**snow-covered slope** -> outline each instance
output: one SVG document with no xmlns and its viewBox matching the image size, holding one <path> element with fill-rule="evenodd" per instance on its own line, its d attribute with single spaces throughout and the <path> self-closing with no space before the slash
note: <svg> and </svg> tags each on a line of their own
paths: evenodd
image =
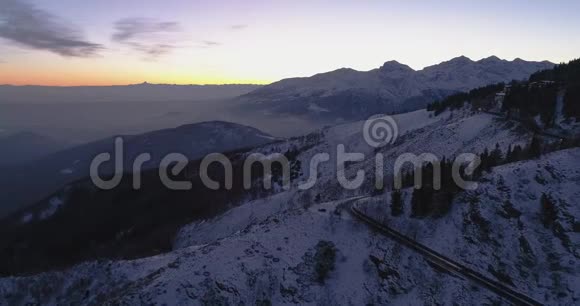
<svg viewBox="0 0 580 306">
<path fill-rule="evenodd" d="M 414 219 L 409 217 L 411 196 L 409 190 L 405 194 L 405 215 L 392 218 L 388 204 L 389 195 L 367 201 L 360 201 L 359 206 L 376 219 L 382 220 L 391 227 L 443 254 L 455 259 L 492 278 L 502 281 L 542 303 L 566 305 L 577 304 L 580 299 L 580 268 L 578 264 L 580 257 L 580 208 L 577 201 L 580 196 L 580 149 L 570 149 L 549 154 L 539 159 L 508 164 L 494 168 L 492 172 L 484 177 L 477 190 L 463 193 L 454 201 L 451 212 L 441 218 Z M 552 225 L 544 225 L 541 198 L 545 193 L 555 205 L 557 213 Z"/>
<path fill-rule="evenodd" d="M 491 303 L 500 301 L 492 293 L 475 288 L 465 281 L 434 270 L 420 257 L 384 237 L 375 235 L 364 226 L 352 220 L 339 201 L 310 208 L 299 208 L 271 215 L 263 221 L 253 223 L 242 230 L 222 239 L 194 246 L 182 248 L 171 253 L 139 260 L 110 262 L 106 261 L 85 263 L 64 272 L 51 272 L 32 277 L 7 278 L 0 280 L 0 300 L 12 305 L 34 304 L 55 305 L 64 303 L 96 305 L 107 304 L 229 305 L 236 304 L 280 305 L 299 304 L 311 305 L 330 304 L 351 305 L 396 303 L 401 304 L 449 304 L 453 303 L 474 304 L 485 301 Z M 317 280 L 317 245 L 322 241 L 331 242 L 336 250 L 335 266 L 323 284 Z M 234 209 L 233 214 L 243 216 L 255 208 L 250 204 Z M 271 199 L 271 205 L 278 205 L 277 199 Z M 203 231 L 211 236 L 212 231 Z"/>
<path fill-rule="evenodd" d="M 516 123 L 487 114 L 474 112 L 466 107 L 458 111 L 446 112 L 436 117 L 424 110 L 393 116 L 399 127 L 399 138 L 394 144 L 378 149 L 365 144 L 362 121 L 327 128 L 307 136 L 264 145 L 238 154 L 295 152 L 301 170 L 291 189 L 255 198 L 243 198 L 224 214 L 184 226 L 176 236 L 171 252 L 137 260 L 100 261 L 84 263 L 59 272 L 48 272 L 28 277 L 9 277 L 0 279 L 0 302 L 17 305 L 31 303 L 54 304 L 70 303 L 93 304 L 242 304 L 400 304 L 405 305 L 428 304 L 462 305 L 507 303 L 491 292 L 433 267 L 420 256 L 390 240 L 375 234 L 349 216 L 345 209 L 349 203 L 341 199 L 351 196 L 370 194 L 375 167 L 375 153 L 383 153 L 385 160 L 384 171 L 391 173 L 395 158 L 403 153 L 429 153 L 449 157 L 465 152 L 478 153 L 499 145 L 505 153 L 508 145 L 529 143 L 532 133 Z M 511 277 L 515 285 L 538 300 L 554 304 L 574 303 L 577 256 L 562 246 L 561 239 L 536 224 L 535 210 L 539 205 L 538 193 L 555 193 L 563 206 L 561 223 L 572 246 L 577 245 L 577 236 L 569 230 L 577 228 L 577 208 L 573 206 L 578 195 L 578 149 L 554 153 L 541 159 L 498 167 L 484 179 L 478 190 L 458 196 L 452 212 L 445 218 L 436 220 L 422 219 L 425 224 L 414 226 L 409 222 L 400 223 L 412 229 L 420 241 L 489 275 L 488 265 L 507 273 L 529 273 Z M 362 188 L 346 191 L 336 180 L 336 149 L 342 143 L 348 152 L 364 153 L 366 160 L 346 167 L 346 177 L 353 178 L 358 170 L 365 170 L 368 178 Z M 462 221 L 473 205 L 479 208 L 481 217 L 490 222 L 490 239 L 475 246 L 469 239 L 481 239 L 476 226 Z M 318 166 L 318 182 L 310 189 L 300 190 L 297 186 L 308 179 L 310 160 L 316 153 L 329 153 L 331 160 Z M 318 254 L 324 245 L 335 248 L 334 267 L 322 283 L 318 281 L 318 270 L 325 266 Z M 526 262 L 513 247 L 521 235 L 527 239 L 537 264 L 524 267 L 517 266 Z M 545 259 L 560 263 L 561 271 L 546 273 Z M 503 209 L 508 215 L 516 209 L 522 213 L 520 220 L 500 216 Z M 463 204 L 476 196 L 480 198 L 480 204 Z M 513 209 L 504 209 L 504 198 L 510 199 Z M 568 294 L 560 296 L 561 289 Z"/>
<path fill-rule="evenodd" d="M 280 193 L 271 198 L 252 201 L 253 209 L 244 211 L 244 218 L 238 212 L 233 210 L 220 217 L 220 221 L 195 223 L 185 227 L 177 237 L 175 248 L 209 242 L 215 238 L 221 238 L 240 230 L 253 222 L 260 221 L 274 212 L 279 212 L 292 207 L 323 201 L 328 201 L 367 194 L 368 187 L 372 187 L 376 165 L 374 153 L 379 152 L 384 155 L 384 169 L 386 182 L 393 176 L 393 166 L 397 157 L 405 153 L 431 153 L 440 157 L 450 157 L 467 152 L 480 153 L 486 149 L 491 150 L 498 144 L 506 151 L 508 145 L 527 144 L 533 135 L 524 130 L 520 131 L 517 125 L 499 120 L 492 115 L 483 113 L 473 114 L 465 109 L 452 114 L 448 112 L 436 117 L 424 110 L 392 116 L 398 125 L 399 140 L 392 146 L 376 149 L 367 144 L 363 136 L 364 122 L 356 122 L 335 126 L 303 138 L 270 144 L 250 150 L 243 154 L 283 152 L 295 147 L 299 152 L 297 159 L 301 161 L 301 176 L 293 182 L 293 186 L 289 191 Z M 357 171 L 364 170 L 367 174 L 367 178 L 362 188 L 354 190 L 346 190 L 340 186 L 336 178 L 336 155 L 338 145 L 344 145 L 346 152 L 361 153 L 365 154 L 365 159 L 354 166 L 345 168 L 345 177 L 354 178 Z M 310 173 L 310 162 L 317 153 L 329 153 L 330 160 L 317 166 L 317 182 L 311 189 L 299 190 L 298 185 L 307 181 Z"/>
<path fill-rule="evenodd" d="M 277 139 L 254 128 L 232 123 L 215 121 L 181 126 L 173 129 L 160 130 L 138 135 L 120 136 L 124 141 L 124 171 L 132 171 L 133 162 L 140 153 L 151 153 L 151 160 L 142 165 L 144 169 L 157 168 L 162 158 L 169 153 L 182 153 L 190 159 L 198 159 L 209 153 L 228 151 L 265 144 Z M 9 211 L 38 201 L 66 184 L 89 176 L 90 163 L 97 154 L 104 153 L 109 153 L 114 156 L 114 146 L 115 138 L 108 138 L 55 153 L 36 161 L 19 165 L 12 168 L 5 168 L 0 174 L 0 195 L 2 202 L 0 209 L 0 217 Z M 113 163 L 108 162 L 103 164 L 101 171 L 105 173 L 112 173 Z"/>
<path fill-rule="evenodd" d="M 297 158 L 301 161 L 302 175 L 295 185 L 307 181 L 310 170 L 310 162 L 317 153 L 329 153 L 330 161 L 318 164 L 318 179 L 315 187 L 303 192 L 312 201 L 318 194 L 322 200 L 331 200 L 366 194 L 374 188 L 375 160 L 376 152 L 384 155 L 384 165 L 385 183 L 389 183 L 393 176 L 393 167 L 397 158 L 403 154 L 410 153 L 414 154 L 431 153 L 440 158 L 452 158 L 462 153 L 482 153 L 486 149 L 493 150 L 497 144 L 506 153 L 509 145 L 526 145 L 530 143 L 533 133 L 516 123 L 485 113 L 473 112 L 467 107 L 459 111 L 443 113 L 439 116 L 432 116 L 430 112 L 423 110 L 392 116 L 398 127 L 399 133 L 396 143 L 376 149 L 367 144 L 364 137 L 364 121 L 344 124 L 321 130 L 313 140 L 297 146 L 300 152 Z M 345 176 L 350 179 L 354 178 L 359 170 L 364 170 L 366 174 L 364 183 L 361 188 L 350 190 L 343 189 L 337 180 L 336 156 L 339 145 L 344 145 L 345 152 L 364 153 L 364 160 L 345 168 Z M 290 141 L 268 145 L 249 152 L 283 152 L 298 145 Z"/>
<path fill-rule="evenodd" d="M 478 61 L 473 61 L 465 57 L 461 57 L 416 71 L 407 66 L 394 61 L 387 62 L 380 68 L 365 72 L 345 68 L 330 72 L 318 74 L 311 77 L 286 79 L 253 91 L 243 97 L 243 106 L 276 114 L 308 115 L 316 118 L 330 120 L 351 120 L 361 119 L 376 113 L 402 112 L 423 108 L 426 104 L 458 91 L 464 91 L 489 84 L 526 79 L 533 73 L 539 70 L 552 68 L 554 64 L 547 62 L 529 62 L 518 59 L 511 61 L 501 60 L 494 56 Z"/>
</svg>

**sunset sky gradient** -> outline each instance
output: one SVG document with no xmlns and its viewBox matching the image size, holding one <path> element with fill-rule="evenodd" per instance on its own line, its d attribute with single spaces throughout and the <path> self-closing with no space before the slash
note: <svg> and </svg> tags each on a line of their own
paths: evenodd
<svg viewBox="0 0 580 306">
<path fill-rule="evenodd" d="M 302 0 L 289 1 L 263 0 L 229 1 L 225 0 L 199 1 L 173 0 L 109 0 L 89 1 L 67 0 L 0 0 L 0 84 L 85 85 L 108 85 L 137 83 L 141 82 L 187 84 L 266 83 L 289 77 L 306 76 L 343 67 L 366 70 L 378 67 L 387 60 L 396 60 L 418 69 L 461 55 L 467 56 L 475 60 L 493 55 L 506 59 L 546 60 L 561 62 L 580 57 L 580 1 L 568 0 L 544 1 L 527 0 L 461 1 Z M 42 35 L 47 35 L 56 43 L 63 37 L 76 37 L 88 46 L 83 52 L 54 46 L 46 47 Z M 36 40 L 32 43 L 27 35 L 33 35 Z M 14 17 L 15 12 L 25 17 Z"/>
</svg>

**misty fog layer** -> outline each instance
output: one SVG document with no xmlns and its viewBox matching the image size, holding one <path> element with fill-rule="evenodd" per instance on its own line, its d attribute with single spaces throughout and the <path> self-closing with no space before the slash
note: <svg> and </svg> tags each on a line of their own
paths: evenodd
<svg viewBox="0 0 580 306">
<path fill-rule="evenodd" d="M 205 121 L 220 120 L 254 126 L 276 136 L 294 136 L 308 131 L 319 124 L 295 118 L 276 116 L 260 113 L 240 112 L 236 106 L 236 101 L 232 99 L 197 101 L 179 101 L 169 102 L 165 101 L 145 102 L 112 102 L 68 103 L 35 104 L 31 103 L 15 104 L 0 104 L 0 123 L 1 135 L 6 135 L 26 131 L 71 143 L 83 143 L 118 134 L 131 134 Z"/>
<path fill-rule="evenodd" d="M 37 159 L 58 151 L 111 136 L 136 134 L 188 124 L 217 120 L 237 123 L 254 127 L 275 136 L 284 137 L 301 135 L 327 124 L 323 122 L 316 122 L 295 116 L 274 115 L 261 111 L 248 111 L 236 97 L 247 93 L 259 86 L 252 85 L 198 86 L 146 85 L 132 85 L 134 86 L 60 88 L 56 87 L 30 87 L 0 86 L 0 158 L 0 168 Z"/>
<path fill-rule="evenodd" d="M 315 122 L 291 116 L 273 115 L 258 111 L 248 111 L 237 97 L 218 97 L 220 96 L 246 93 L 250 88 L 231 90 L 225 93 L 213 94 L 214 99 L 200 99 L 208 96 L 191 94 L 191 100 L 182 95 L 179 100 L 171 100 L 176 95 L 166 95 L 163 100 L 155 100 L 144 92 L 142 101 L 115 101 L 114 98 L 123 96 L 98 95 L 99 88 L 90 93 L 84 90 L 92 99 L 76 102 L 66 101 L 69 97 L 66 93 L 61 95 L 61 99 L 68 102 L 58 102 L 58 97 L 54 95 L 44 101 L 26 100 L 31 96 L 22 95 L 0 100 L 0 194 L 6 202 L 0 209 L 0 214 L 11 209 L 38 201 L 63 185 L 87 176 L 89 167 L 87 162 L 97 154 L 107 152 L 100 143 L 110 144 L 112 135 L 134 135 L 208 121 L 225 121 L 254 127 L 268 134 L 280 137 L 287 137 L 300 135 L 322 126 L 324 122 Z M 208 153 L 225 148 L 237 149 L 241 147 L 255 145 L 248 136 L 241 135 L 239 131 L 234 134 L 239 138 L 217 146 L 215 142 L 218 137 L 201 137 L 206 139 L 206 143 L 199 142 L 197 148 L 207 147 Z M 187 135 L 172 133 L 173 137 L 182 137 L 183 139 L 174 139 L 176 144 L 181 141 L 184 145 L 188 143 Z M 163 144 L 157 141 L 158 148 L 152 148 L 142 145 L 140 150 L 146 151 L 162 149 Z M 83 168 L 76 171 L 70 170 L 71 165 Z M 174 148 L 180 147 L 175 144 L 167 147 Z M 98 97 L 103 101 L 93 101 Z M 271 141 L 269 137 L 261 141 Z M 4 97 L 0 89 L 0 98 Z"/>
</svg>

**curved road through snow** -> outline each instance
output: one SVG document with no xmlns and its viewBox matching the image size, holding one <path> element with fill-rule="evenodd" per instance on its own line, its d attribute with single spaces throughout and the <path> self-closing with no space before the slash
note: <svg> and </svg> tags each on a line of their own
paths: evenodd
<svg viewBox="0 0 580 306">
<path fill-rule="evenodd" d="M 544 305 L 531 298 L 510 288 L 502 283 L 489 278 L 435 251 L 400 233 L 372 218 L 362 213 L 358 208 L 356 202 L 365 198 L 357 198 L 350 201 L 350 213 L 357 219 L 363 222 L 383 235 L 388 237 L 408 247 L 423 256 L 426 260 L 449 273 L 474 282 L 479 285 L 487 288 L 515 305 Z"/>
</svg>

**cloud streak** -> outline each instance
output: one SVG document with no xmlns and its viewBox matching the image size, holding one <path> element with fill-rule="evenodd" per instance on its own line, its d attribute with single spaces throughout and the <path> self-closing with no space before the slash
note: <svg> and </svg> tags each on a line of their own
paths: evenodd
<svg viewBox="0 0 580 306">
<path fill-rule="evenodd" d="M 179 23 L 175 22 L 160 22 L 152 19 L 142 18 L 128 18 L 117 21 L 114 26 L 115 31 L 110 39 L 116 42 L 127 46 L 138 52 L 143 53 L 152 59 L 166 54 L 178 47 L 171 42 L 171 34 L 176 33 L 181 31 Z"/>
<path fill-rule="evenodd" d="M 203 41 L 203 47 L 213 47 L 223 45 L 219 42 L 206 40 L 207 41 Z"/>
<path fill-rule="evenodd" d="M 242 30 L 248 27 L 248 25 L 244 24 L 235 24 L 237 25 L 232 25 L 231 24 L 230 29 L 235 30 Z"/>
<path fill-rule="evenodd" d="M 61 19 L 24 1 L 18 0 L 0 0 L 0 37 L 22 47 L 38 50 L 43 50 L 51 52 L 67 57 L 84 57 L 93 56 L 103 49 L 102 45 L 90 42 L 85 39 L 80 31 L 73 26 L 68 24 Z"/>
</svg>

